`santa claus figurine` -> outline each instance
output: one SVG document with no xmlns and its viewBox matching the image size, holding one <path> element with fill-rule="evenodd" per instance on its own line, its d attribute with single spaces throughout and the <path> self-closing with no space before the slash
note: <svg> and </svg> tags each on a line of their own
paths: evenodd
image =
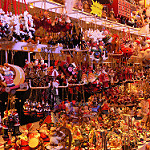
<svg viewBox="0 0 150 150">
<path fill-rule="evenodd" d="M 37 58 L 34 63 L 34 67 L 35 71 L 38 71 L 39 67 L 38 69 L 39 66 L 38 63 L 39 65 L 39 62 Z"/>
<path fill-rule="evenodd" d="M 60 143 L 63 141 L 63 140 L 65 136 L 65 135 L 62 131 L 58 131 L 60 130 L 55 127 L 51 127 L 50 134 L 50 143 L 48 147 L 49 149 L 53 150 L 58 149 L 56 150 L 60 150 L 64 148 L 63 144 Z"/>
<path fill-rule="evenodd" d="M 46 76 L 47 74 L 47 63 L 44 63 L 44 60 L 42 58 L 41 63 L 41 69 L 45 74 Z"/>
<path fill-rule="evenodd" d="M 28 136 L 28 130 L 24 129 L 24 130 L 22 134 L 22 135 L 19 136 L 17 142 L 16 140 L 17 145 L 20 150 L 30 150 L 29 144 L 29 140 L 27 134 Z"/>
<path fill-rule="evenodd" d="M 109 103 L 108 105 L 107 101 L 104 101 L 103 105 L 101 106 L 102 108 L 102 113 L 104 114 L 108 114 L 108 112 L 110 108 L 109 107 Z"/>
<path fill-rule="evenodd" d="M 43 141 L 44 145 L 47 145 L 50 141 L 49 135 L 49 131 L 47 125 L 48 124 L 44 124 L 40 127 L 40 131 L 38 132 L 40 132 L 40 136 Z"/>
<path fill-rule="evenodd" d="M 25 72 L 28 68 L 29 66 L 29 63 L 27 59 L 25 59 L 25 65 L 23 69 L 24 69 Z"/>
</svg>

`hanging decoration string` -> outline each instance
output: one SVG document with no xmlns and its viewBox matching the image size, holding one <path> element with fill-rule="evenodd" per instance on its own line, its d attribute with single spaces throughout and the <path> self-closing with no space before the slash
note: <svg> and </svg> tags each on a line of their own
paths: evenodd
<svg viewBox="0 0 150 150">
<path fill-rule="evenodd" d="M 2 8 L 2 4 L 1 6 L 2 3 L 2 0 L 0 0 L 0 8 Z"/>
<path fill-rule="evenodd" d="M 9 12 L 11 12 L 11 0 L 9 0 Z"/>
<path fill-rule="evenodd" d="M 18 0 L 18 15 L 20 15 L 20 9 L 19 11 L 20 7 L 20 0 Z"/>
<path fill-rule="evenodd" d="M 6 0 L 6 14 L 8 11 L 9 0 Z"/>
<path fill-rule="evenodd" d="M 42 0 L 41 7 L 41 13 L 42 15 L 42 10 L 43 2 Z"/>
<path fill-rule="evenodd" d="M 4 2 L 3 9 L 5 13 L 6 11 L 6 1 L 8 0 L 4 0 Z"/>
<path fill-rule="evenodd" d="M 125 30 L 123 28 L 123 41 L 125 41 L 126 34 L 125 36 Z"/>
<path fill-rule="evenodd" d="M 40 53 L 39 54 L 41 61 L 43 59 Z"/>
<path fill-rule="evenodd" d="M 13 4 L 15 12 L 15 15 L 17 15 L 16 2 L 16 0 L 13 0 Z"/>
<path fill-rule="evenodd" d="M 26 0 L 24 0 L 25 5 L 26 9 L 27 12 L 28 10 L 28 6 L 27 8 Z"/>
<path fill-rule="evenodd" d="M 22 1 L 22 5 L 21 3 L 22 11 L 22 15 L 24 13 L 23 4 L 23 0 Z"/>
<path fill-rule="evenodd" d="M 131 37 L 130 36 L 130 29 L 128 27 L 128 34 L 127 32 L 128 36 L 129 41 Z"/>
</svg>

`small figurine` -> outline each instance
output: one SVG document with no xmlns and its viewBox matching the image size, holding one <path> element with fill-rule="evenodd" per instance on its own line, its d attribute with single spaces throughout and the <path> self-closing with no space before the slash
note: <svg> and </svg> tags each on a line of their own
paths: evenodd
<svg viewBox="0 0 150 150">
<path fill-rule="evenodd" d="M 110 82 L 112 86 L 114 83 L 114 77 L 115 75 L 113 70 L 111 70 L 109 74 L 110 78 Z"/>
<path fill-rule="evenodd" d="M 18 140 L 16 141 L 17 145 L 18 148 L 19 146 L 20 150 L 29 150 L 30 149 L 29 144 L 28 134 L 28 130 L 26 129 L 25 129 L 21 132 L 23 132 L 19 137 L 18 135 Z"/>
<path fill-rule="evenodd" d="M 19 116 L 17 112 L 17 110 L 13 110 L 13 114 L 14 126 L 14 130 L 13 135 L 16 136 L 21 134 L 21 132 L 19 130 L 20 123 L 19 122 Z"/>
<path fill-rule="evenodd" d="M 40 118 L 43 117 L 43 109 L 40 102 L 38 102 L 37 109 L 36 108 L 37 116 L 38 117 Z"/>
<path fill-rule="evenodd" d="M 3 136 L 4 140 L 7 140 L 9 138 L 8 133 L 8 111 L 4 111 L 3 124 Z"/>
<path fill-rule="evenodd" d="M 109 16 L 110 14 L 110 20 L 111 20 L 115 21 L 116 19 L 115 18 L 115 14 L 113 10 L 113 8 L 111 8 L 110 12 Z"/>
<path fill-rule="evenodd" d="M 44 145 L 48 144 L 50 141 L 49 135 L 49 131 L 47 125 L 48 124 L 43 124 L 40 128 L 40 132 L 39 130 L 40 134 L 41 139 L 42 138 Z"/>
<path fill-rule="evenodd" d="M 13 81 L 13 77 L 14 75 L 13 71 L 10 70 L 10 67 L 6 68 L 8 67 L 4 67 L 3 69 L 4 73 L 4 78 L 7 85 L 9 87 L 15 86 Z"/>
<path fill-rule="evenodd" d="M 1 111 L 0 114 L 0 136 L 2 134 L 2 130 L 3 126 L 1 116 Z"/>
</svg>

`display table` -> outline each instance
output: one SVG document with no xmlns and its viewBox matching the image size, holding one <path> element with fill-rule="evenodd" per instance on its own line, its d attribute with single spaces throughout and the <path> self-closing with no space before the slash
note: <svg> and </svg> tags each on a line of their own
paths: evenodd
<svg viewBox="0 0 150 150">
<path fill-rule="evenodd" d="M 0 137 L 0 150 L 4 150 L 4 145 L 5 141 L 3 139 L 1 134 Z M 39 129 L 39 122 L 35 122 L 34 124 L 33 122 L 33 126 L 35 129 Z M 22 128 L 26 129 L 26 125 L 24 125 L 22 126 L 19 127 Z"/>
</svg>

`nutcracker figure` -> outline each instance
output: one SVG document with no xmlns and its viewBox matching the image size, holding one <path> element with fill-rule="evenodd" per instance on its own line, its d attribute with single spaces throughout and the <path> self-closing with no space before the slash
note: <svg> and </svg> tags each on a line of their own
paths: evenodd
<svg viewBox="0 0 150 150">
<path fill-rule="evenodd" d="M 43 109 L 40 102 L 38 102 L 37 109 L 36 108 L 37 113 L 37 117 L 41 118 L 42 116 L 43 118 Z"/>
<path fill-rule="evenodd" d="M 2 124 L 1 113 L 1 112 L 0 113 L 0 134 L 2 134 L 2 126 L 3 128 Z"/>
<path fill-rule="evenodd" d="M 36 114 L 36 110 L 37 102 L 35 101 L 31 103 L 31 115 L 35 116 Z"/>
<path fill-rule="evenodd" d="M 8 133 L 8 111 L 4 111 L 3 124 L 3 136 L 4 140 L 7 140 L 9 138 Z"/>
<path fill-rule="evenodd" d="M 47 115 L 45 116 L 50 115 L 50 111 L 51 111 L 50 107 L 51 107 L 48 103 L 47 101 L 44 108 L 45 115 Z"/>
<path fill-rule="evenodd" d="M 27 98 L 23 106 L 24 114 L 25 115 L 30 115 L 31 107 L 30 109 L 30 104 L 28 100 Z"/>
<path fill-rule="evenodd" d="M 8 113 L 8 121 L 9 129 L 12 130 L 14 126 L 14 123 L 13 116 L 14 118 L 12 110 L 9 110 Z"/>
<path fill-rule="evenodd" d="M 16 110 L 14 110 L 13 114 L 14 126 L 14 130 L 13 135 L 16 136 L 21 134 L 21 132 L 19 130 L 20 123 L 19 120 L 19 116 Z"/>
</svg>

